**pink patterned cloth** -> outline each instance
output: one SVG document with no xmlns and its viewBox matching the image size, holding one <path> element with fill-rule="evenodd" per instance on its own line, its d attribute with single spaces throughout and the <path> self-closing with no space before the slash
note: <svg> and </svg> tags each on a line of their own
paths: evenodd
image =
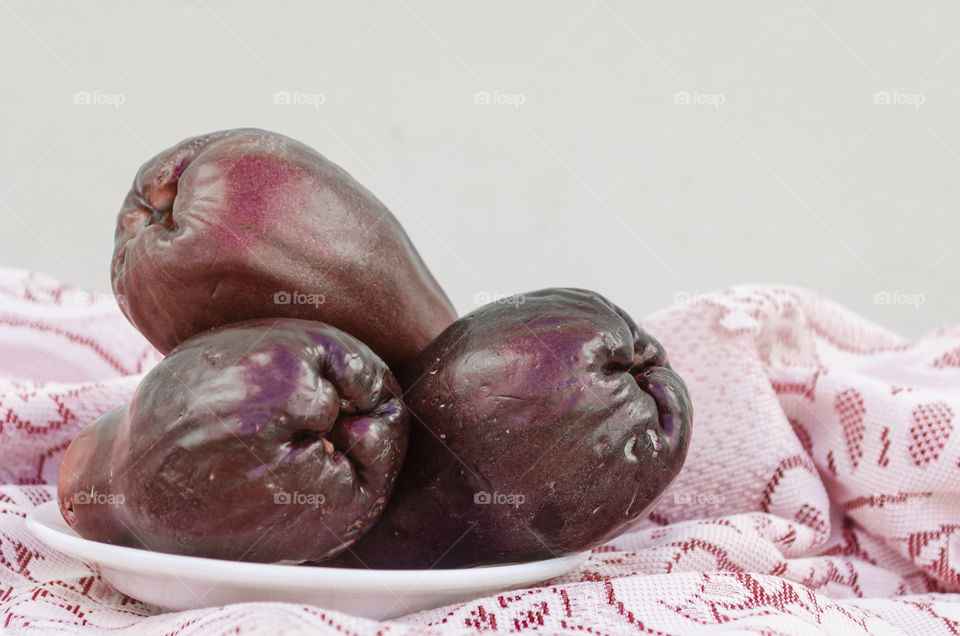
<svg viewBox="0 0 960 636">
<path fill-rule="evenodd" d="M 262 602 L 168 614 L 117 592 L 83 564 L 45 547 L 25 530 L 24 517 L 28 509 L 51 498 L 62 452 L 79 429 L 129 397 L 140 376 L 161 358 L 125 320 L 111 299 L 96 297 L 23 272 L 0 269 L 0 484 L 0 586 L 0 632 L 106 633 L 121 630 L 184 634 L 253 633 L 407 634 L 487 631 L 600 634 L 643 633 L 705 633 L 721 628 L 768 634 L 801 634 L 815 629 L 843 633 L 959 633 L 960 617 L 960 433 L 960 328 L 946 329 L 912 344 L 809 292 L 791 288 L 742 286 L 671 308 L 641 323 L 665 345 L 672 363 L 689 385 L 695 408 L 695 433 L 686 466 L 649 520 L 633 532 L 597 549 L 580 569 L 538 587 L 513 591 L 379 623 L 307 606 Z"/>
</svg>

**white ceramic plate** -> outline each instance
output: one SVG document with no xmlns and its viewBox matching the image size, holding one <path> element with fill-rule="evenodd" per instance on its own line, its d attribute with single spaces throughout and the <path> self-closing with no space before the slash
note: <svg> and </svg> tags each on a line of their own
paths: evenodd
<svg viewBox="0 0 960 636">
<path fill-rule="evenodd" d="M 373 619 L 387 619 L 413 612 L 467 600 L 502 590 L 526 586 L 561 575 L 579 566 L 589 553 L 574 554 L 555 559 L 527 563 L 451 570 L 362 570 L 249 563 L 175 555 L 101 543 L 80 538 L 63 520 L 55 500 L 34 508 L 27 517 L 27 527 L 41 541 L 96 568 L 105 580 L 122 592 L 139 600 L 173 610 L 181 610 L 255 601 L 277 601 L 308 604 Z"/>
</svg>

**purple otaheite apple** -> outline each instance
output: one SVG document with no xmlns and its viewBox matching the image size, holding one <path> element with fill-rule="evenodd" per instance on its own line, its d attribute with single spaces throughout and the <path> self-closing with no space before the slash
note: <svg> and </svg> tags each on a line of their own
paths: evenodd
<svg viewBox="0 0 960 636">
<path fill-rule="evenodd" d="M 154 157 L 141 167 L 118 216 L 112 267 L 113 287 L 129 320 L 164 354 L 191 336 L 206 329 L 246 319 L 277 316 L 324 321 L 360 339 L 397 371 L 457 317 L 455 311 L 394 216 L 377 198 L 342 169 L 306 145 L 276 133 L 253 129 L 223 131 L 188 139 Z"/>
<path fill-rule="evenodd" d="M 259 319 L 210 330 L 183 342 L 143 378 L 130 403 L 110 412 L 81 431 L 66 452 L 59 475 L 58 499 L 65 521 L 83 537 L 98 541 L 186 555 L 261 562 L 312 560 L 337 553 L 356 540 L 377 521 L 389 497 L 404 457 L 408 433 L 408 412 L 400 398 L 399 385 L 383 361 L 356 338 L 323 323 L 290 319 Z"/>
<path fill-rule="evenodd" d="M 408 365 L 400 379 L 411 415 L 410 447 L 393 495 L 380 522 L 351 548 L 321 565 L 380 568 L 448 568 L 535 560 L 590 549 L 626 531 L 643 518 L 683 466 L 692 427 L 692 407 L 685 384 L 668 363 L 663 347 L 618 307 L 596 293 L 575 289 L 547 289 L 489 304 L 454 322 Z"/>
</svg>

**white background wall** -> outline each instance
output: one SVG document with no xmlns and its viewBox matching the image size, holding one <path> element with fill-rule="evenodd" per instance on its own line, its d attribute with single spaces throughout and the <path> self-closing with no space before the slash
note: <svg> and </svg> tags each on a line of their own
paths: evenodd
<svg viewBox="0 0 960 636">
<path fill-rule="evenodd" d="M 0 0 L 0 264 L 38 270 L 93 290 L 109 291 L 108 269 L 115 213 L 140 163 L 184 137 L 233 126 L 259 126 L 300 138 L 343 166 L 383 199 L 400 219 L 461 312 L 472 309 L 476 293 L 514 293 L 551 285 L 595 287 L 638 316 L 697 293 L 742 282 L 774 282 L 808 286 L 911 338 L 960 319 L 960 179 L 960 4 L 909 0 L 879 4 L 812 0 L 756 2 L 454 2 L 411 0 L 303 4 L 197 1 L 83 3 Z M 298 92 L 302 104 L 275 104 L 275 91 Z M 479 90 L 519 104 L 475 104 Z M 76 104 L 76 91 L 123 104 Z M 892 304 L 875 303 L 876 293 L 891 293 Z M 879 91 L 889 91 L 891 104 L 875 103 Z"/>
</svg>

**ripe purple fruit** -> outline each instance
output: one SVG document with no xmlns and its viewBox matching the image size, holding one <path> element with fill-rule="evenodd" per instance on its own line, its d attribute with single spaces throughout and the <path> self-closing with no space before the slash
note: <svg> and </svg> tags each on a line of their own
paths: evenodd
<svg viewBox="0 0 960 636">
<path fill-rule="evenodd" d="M 670 368 L 663 347 L 614 304 L 594 292 L 576 289 L 546 289 L 486 305 L 452 324 L 409 364 L 400 379 L 412 419 L 409 451 L 392 498 L 380 522 L 353 547 L 321 565 L 380 568 L 448 568 L 537 560 L 592 548 L 628 530 L 646 515 L 683 465 L 691 433 L 692 407 L 684 381 Z"/>
<path fill-rule="evenodd" d="M 130 403 L 110 412 L 81 431 L 66 452 L 59 475 L 58 499 L 64 520 L 83 537 L 104 542 L 187 555 L 260 562 L 312 560 L 335 554 L 358 539 L 379 517 L 394 485 L 407 446 L 408 416 L 396 380 L 381 359 L 354 337 L 324 323 L 287 319 L 258 319 L 208 331 L 183 342 L 143 378 Z"/>
<path fill-rule="evenodd" d="M 118 216 L 111 273 L 114 293 L 125 301 L 120 306 L 130 320 L 163 354 L 200 331 L 241 320 L 274 316 L 324 321 L 362 340 L 396 372 L 457 317 L 453 308 L 397 220 L 383 204 L 348 173 L 306 145 L 276 133 L 253 129 L 220 131 L 184 141 L 149 160 L 140 169 Z"/>
</svg>

